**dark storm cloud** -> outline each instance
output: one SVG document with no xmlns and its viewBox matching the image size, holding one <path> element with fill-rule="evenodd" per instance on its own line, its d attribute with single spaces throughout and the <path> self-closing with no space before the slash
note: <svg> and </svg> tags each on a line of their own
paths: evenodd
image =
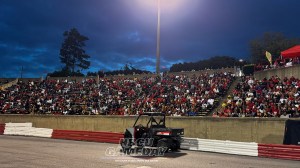
<svg viewBox="0 0 300 168">
<path fill-rule="evenodd" d="M 155 70 L 156 38 L 156 9 L 155 0 L 34 0 L 0 0 L 0 55 L 1 59 L 0 66 L 0 77 L 19 77 L 22 65 L 24 69 L 24 77 L 38 77 L 48 72 L 60 69 L 62 66 L 59 61 L 59 51 L 63 38 L 63 32 L 73 27 L 77 28 L 79 32 L 91 39 L 87 42 L 86 51 L 91 57 L 91 71 L 121 69 L 127 62 L 140 69 Z M 218 55 L 227 55 L 246 59 L 249 55 L 249 41 L 268 31 L 281 32 L 290 37 L 300 37 L 298 17 L 300 13 L 299 9 L 300 1 L 295 0 L 166 0 L 162 0 L 166 4 L 162 4 L 161 23 L 161 66 L 169 67 L 174 63 L 196 61 Z M 180 5 L 173 7 L 180 1 Z"/>
</svg>

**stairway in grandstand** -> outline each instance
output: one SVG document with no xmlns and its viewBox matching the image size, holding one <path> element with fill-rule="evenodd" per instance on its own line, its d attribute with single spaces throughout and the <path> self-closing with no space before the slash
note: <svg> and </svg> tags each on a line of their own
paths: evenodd
<svg viewBox="0 0 300 168">
<path fill-rule="evenodd" d="M 208 111 L 200 112 L 199 111 L 198 116 L 212 116 L 213 113 L 218 111 L 221 110 L 222 106 L 222 103 L 226 100 L 227 100 L 228 95 L 230 95 L 233 91 L 237 85 L 241 80 L 241 78 L 240 77 L 236 77 L 234 81 L 232 83 L 228 90 L 218 102 L 217 108 L 216 106 L 212 111 Z"/>
</svg>

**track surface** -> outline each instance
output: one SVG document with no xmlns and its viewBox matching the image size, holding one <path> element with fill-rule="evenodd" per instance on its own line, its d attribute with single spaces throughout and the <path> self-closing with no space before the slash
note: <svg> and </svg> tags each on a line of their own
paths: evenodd
<svg viewBox="0 0 300 168">
<path fill-rule="evenodd" d="M 86 167 L 97 168 L 113 168 L 117 167 L 122 168 L 151 168 L 164 167 L 177 168 L 175 167 L 186 168 L 190 167 L 205 168 L 258 168 L 262 167 L 265 168 L 269 167 L 280 168 L 284 167 L 299 168 L 300 162 L 296 161 L 251 157 L 202 152 L 182 150 L 182 151 L 175 153 L 169 153 L 162 157 L 149 157 L 117 156 L 114 157 L 106 155 L 113 154 L 106 149 L 113 149 L 119 146 L 115 144 L 99 143 L 77 141 L 61 140 L 41 138 L 14 136 L 8 136 L 0 135 L 0 168 L 14 168 L 18 167 L 27 168 L 35 167 L 52 168 L 61 168 L 65 167 L 80 168 Z"/>
</svg>

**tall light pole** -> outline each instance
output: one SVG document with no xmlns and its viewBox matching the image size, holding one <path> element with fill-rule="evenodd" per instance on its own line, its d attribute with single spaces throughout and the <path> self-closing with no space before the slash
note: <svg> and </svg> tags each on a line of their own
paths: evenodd
<svg viewBox="0 0 300 168">
<path fill-rule="evenodd" d="M 157 7 L 158 5 L 157 14 L 157 41 L 156 56 L 156 74 L 158 74 L 159 76 L 160 72 L 160 0 L 156 0 L 158 1 Z"/>
</svg>

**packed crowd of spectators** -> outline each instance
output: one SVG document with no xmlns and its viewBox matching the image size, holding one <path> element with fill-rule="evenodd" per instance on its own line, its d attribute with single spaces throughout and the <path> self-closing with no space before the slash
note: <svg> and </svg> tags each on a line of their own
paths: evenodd
<svg viewBox="0 0 300 168">
<path fill-rule="evenodd" d="M 47 114 L 70 115 L 95 115 L 99 114 L 108 115 L 135 115 L 139 113 L 161 111 L 169 115 L 178 116 L 194 114 L 201 111 L 210 111 L 216 106 L 219 99 L 226 92 L 234 78 L 232 74 L 224 72 L 221 73 L 194 75 L 190 77 L 183 75 L 178 76 L 174 75 L 169 75 L 162 78 L 150 77 L 126 79 L 121 79 L 103 78 L 98 81 L 91 79 L 86 79 L 79 82 L 64 80 L 65 81 L 53 80 L 46 80 L 37 82 L 31 81 L 25 83 L 21 81 L 17 84 L 0 92 L 0 107 L 1 113 L 8 114 Z"/>
<path fill-rule="evenodd" d="M 241 78 L 241 83 L 238 83 L 232 94 L 228 96 L 227 100 L 222 104 L 223 107 L 220 112 L 214 114 L 214 116 L 225 117 L 276 117 L 285 118 L 296 117 L 300 117 L 299 113 L 300 109 L 300 80 L 293 77 L 281 79 L 276 76 L 271 77 L 270 79 L 256 80 L 251 76 Z"/>
<path fill-rule="evenodd" d="M 297 56 L 296 58 L 286 59 L 280 59 L 280 58 L 274 61 L 274 63 L 272 65 L 268 64 L 265 65 L 261 64 L 257 64 L 255 67 L 255 71 L 259 71 L 272 69 L 284 67 L 290 67 L 294 65 L 300 64 L 300 60 Z"/>
</svg>

